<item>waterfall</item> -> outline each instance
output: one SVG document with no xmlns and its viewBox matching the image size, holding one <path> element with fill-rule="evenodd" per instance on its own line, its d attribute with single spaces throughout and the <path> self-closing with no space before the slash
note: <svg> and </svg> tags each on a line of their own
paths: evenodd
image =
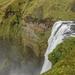
<svg viewBox="0 0 75 75">
<path fill-rule="evenodd" d="M 45 58 L 43 66 L 40 74 L 41 74 L 49 70 L 50 69 L 51 69 L 52 64 L 48 59 L 48 54 L 50 54 L 55 48 L 59 43 L 64 42 L 62 41 L 69 37 L 75 37 L 75 21 L 58 21 L 56 22 L 55 22 L 52 28 L 51 34 L 49 39 L 48 40 L 48 47 L 44 56 Z"/>
</svg>

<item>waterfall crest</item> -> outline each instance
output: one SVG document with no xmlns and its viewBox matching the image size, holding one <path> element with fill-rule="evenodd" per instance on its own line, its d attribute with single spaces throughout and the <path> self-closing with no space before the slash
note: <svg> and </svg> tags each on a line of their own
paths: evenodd
<svg viewBox="0 0 75 75">
<path fill-rule="evenodd" d="M 45 58 L 44 63 L 42 69 L 40 73 L 41 74 L 49 70 L 50 69 L 51 69 L 52 64 L 48 59 L 48 54 L 52 52 L 59 43 L 64 42 L 62 41 L 70 37 L 75 37 L 75 21 L 58 21 L 56 22 L 55 22 L 52 28 L 51 34 L 49 39 L 48 40 L 48 47 L 44 56 Z"/>
</svg>

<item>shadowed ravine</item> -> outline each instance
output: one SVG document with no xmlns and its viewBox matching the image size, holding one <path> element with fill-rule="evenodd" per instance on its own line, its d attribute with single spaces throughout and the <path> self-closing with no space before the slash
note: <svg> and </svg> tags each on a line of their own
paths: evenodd
<svg viewBox="0 0 75 75">
<path fill-rule="evenodd" d="M 18 44 L 14 44 L 10 42 L 0 40 L 0 75 L 39 75 L 42 67 L 43 62 L 43 58 L 37 58 L 35 54 L 33 53 L 35 52 L 29 51 L 28 51 L 24 53 L 23 51 L 24 51 L 22 46 Z"/>
</svg>

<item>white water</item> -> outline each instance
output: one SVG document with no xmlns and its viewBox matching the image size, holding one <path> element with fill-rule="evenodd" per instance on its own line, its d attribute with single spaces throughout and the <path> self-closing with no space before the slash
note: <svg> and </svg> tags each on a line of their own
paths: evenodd
<svg viewBox="0 0 75 75">
<path fill-rule="evenodd" d="M 50 69 L 51 69 L 52 64 L 48 59 L 48 54 L 52 52 L 59 43 L 64 42 L 62 41 L 69 37 L 75 37 L 75 21 L 57 21 L 57 23 L 56 21 L 54 25 L 53 25 L 50 38 L 48 40 L 48 47 L 44 56 L 45 56 L 45 58 L 43 66 L 40 74 L 41 74 L 49 70 Z"/>
</svg>

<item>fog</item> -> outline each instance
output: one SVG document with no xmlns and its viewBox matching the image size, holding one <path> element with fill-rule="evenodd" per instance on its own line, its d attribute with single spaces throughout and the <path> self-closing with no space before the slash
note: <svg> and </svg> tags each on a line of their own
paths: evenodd
<svg viewBox="0 0 75 75">
<path fill-rule="evenodd" d="M 20 45 L 11 43 L 6 41 L 7 42 L 5 42 L 1 40 L 0 41 L 0 75 L 39 75 L 42 68 L 43 62 L 43 58 L 37 58 L 33 51 L 27 51 L 24 53 L 23 47 Z"/>
</svg>

